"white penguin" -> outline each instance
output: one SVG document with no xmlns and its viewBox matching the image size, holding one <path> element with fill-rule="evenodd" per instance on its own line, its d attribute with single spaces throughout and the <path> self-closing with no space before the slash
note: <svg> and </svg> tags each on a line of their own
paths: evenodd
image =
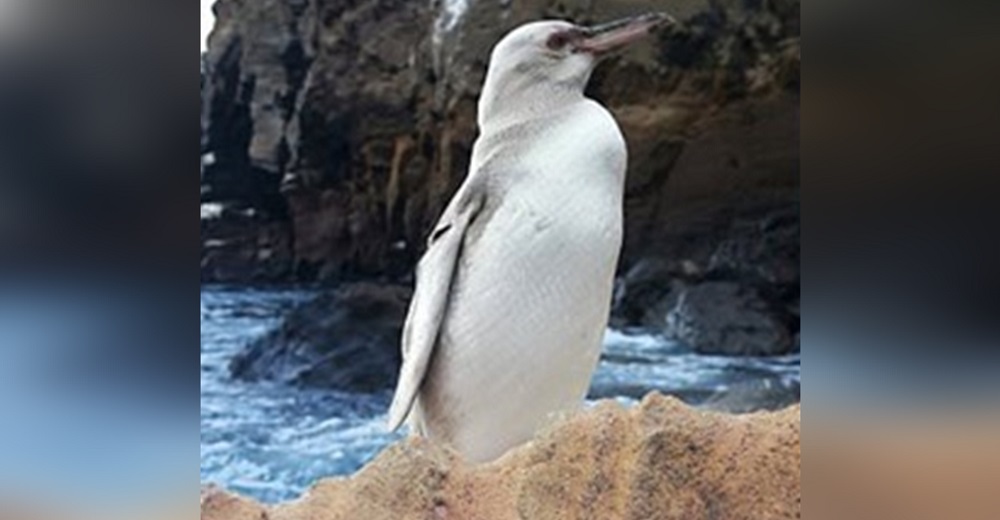
<svg viewBox="0 0 1000 520">
<path fill-rule="evenodd" d="M 447 443 L 472 462 L 490 461 L 529 438 L 556 413 L 581 406 L 597 363 L 608 318 L 614 275 L 622 240 L 626 145 L 614 118 L 602 105 L 584 96 L 585 87 L 599 56 L 642 36 L 669 17 L 651 14 L 590 28 L 561 21 L 531 22 L 510 32 L 494 47 L 478 107 L 479 136 L 474 145 L 469 173 L 431 233 L 427 249 L 417 268 L 416 286 L 402 336 L 403 364 L 389 415 L 389 428 L 395 430 L 406 419 L 416 433 Z"/>
</svg>

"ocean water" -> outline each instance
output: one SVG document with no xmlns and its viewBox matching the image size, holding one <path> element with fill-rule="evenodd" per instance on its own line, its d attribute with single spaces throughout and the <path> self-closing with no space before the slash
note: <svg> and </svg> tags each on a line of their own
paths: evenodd
<svg viewBox="0 0 1000 520">
<path fill-rule="evenodd" d="M 391 391 L 368 394 L 293 389 L 266 383 L 248 383 L 231 380 L 227 370 L 228 360 L 250 340 L 277 325 L 283 312 L 314 295 L 308 291 L 202 288 L 201 299 L 201 479 L 270 503 L 295 498 L 318 478 L 353 473 L 401 435 L 385 433 L 385 412 L 391 399 Z M 734 358 L 696 355 L 682 346 L 653 335 L 608 330 L 604 353 L 592 384 L 590 398 L 614 398 L 629 405 L 653 389 L 679 397 L 695 405 L 705 405 L 735 390 L 758 389 L 797 392 L 800 382 L 800 360 L 798 355 L 770 358 Z"/>
</svg>

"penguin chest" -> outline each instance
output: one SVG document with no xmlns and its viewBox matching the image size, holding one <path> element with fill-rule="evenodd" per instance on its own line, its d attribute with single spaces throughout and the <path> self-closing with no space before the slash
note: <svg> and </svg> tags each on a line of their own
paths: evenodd
<svg viewBox="0 0 1000 520">
<path fill-rule="evenodd" d="M 609 308 L 614 275 L 622 239 L 622 199 L 625 158 L 624 142 L 612 120 L 609 126 L 603 112 L 582 112 L 538 137 L 538 141 L 511 151 L 507 156 L 516 158 L 487 196 L 487 210 L 472 224 L 459 267 L 457 302 L 473 302 L 469 307 L 495 315 L 487 320 L 495 327 L 507 348 L 530 351 L 543 365 L 545 353 L 533 352 L 542 346 L 552 352 L 554 361 L 563 362 L 559 350 L 586 351 L 596 360 Z"/>
<path fill-rule="evenodd" d="M 619 199 L 613 192 L 606 192 L 594 187 L 567 186 L 557 180 L 544 180 L 524 185 L 520 190 L 525 193 L 505 199 L 495 214 L 495 222 L 490 223 L 513 243 L 520 244 L 515 263 L 531 264 L 550 283 L 561 283 L 581 285 L 612 276 L 621 243 L 622 214 Z"/>
<path fill-rule="evenodd" d="M 473 226 L 477 228 L 465 245 L 454 290 L 454 306 L 449 310 L 448 331 L 458 349 L 464 344 L 490 345 L 484 349 L 505 362 L 530 365 L 520 371 L 523 378 L 548 378 L 553 372 L 572 374 L 585 385 L 598 355 L 609 308 L 614 274 L 620 248 L 622 225 L 620 199 L 615 194 L 595 187 L 569 187 L 557 179 L 523 183 L 509 192 Z"/>
</svg>

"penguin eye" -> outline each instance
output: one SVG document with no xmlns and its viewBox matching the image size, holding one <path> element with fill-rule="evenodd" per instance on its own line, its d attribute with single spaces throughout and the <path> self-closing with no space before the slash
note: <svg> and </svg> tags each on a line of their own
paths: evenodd
<svg viewBox="0 0 1000 520">
<path fill-rule="evenodd" d="M 549 49 L 555 50 L 559 50 L 563 48 L 569 41 L 569 36 L 564 32 L 559 32 L 551 35 L 548 39 L 546 44 Z"/>
</svg>

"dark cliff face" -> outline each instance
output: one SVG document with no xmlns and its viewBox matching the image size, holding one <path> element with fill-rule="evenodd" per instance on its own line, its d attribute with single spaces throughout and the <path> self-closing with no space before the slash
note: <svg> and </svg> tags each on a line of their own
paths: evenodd
<svg viewBox="0 0 1000 520">
<path fill-rule="evenodd" d="M 464 177 L 475 133 L 475 105 L 491 46 L 512 27 L 537 18 L 568 18 L 585 24 L 650 10 L 668 10 L 682 23 L 598 67 L 588 92 L 612 110 L 626 135 L 630 153 L 626 207 L 626 240 L 615 314 L 620 323 L 667 326 L 664 315 L 699 299 L 685 293 L 704 283 L 735 284 L 750 308 L 760 308 L 783 329 L 779 342 L 789 349 L 797 330 L 798 230 L 799 1 L 635 1 L 608 3 L 563 0 L 485 1 L 431 3 L 400 0 L 220 0 L 216 5 L 217 23 L 209 42 L 203 86 L 203 210 L 202 278 L 206 281 L 331 280 L 374 277 L 405 282 L 422 250 L 427 231 Z"/>
</svg>

